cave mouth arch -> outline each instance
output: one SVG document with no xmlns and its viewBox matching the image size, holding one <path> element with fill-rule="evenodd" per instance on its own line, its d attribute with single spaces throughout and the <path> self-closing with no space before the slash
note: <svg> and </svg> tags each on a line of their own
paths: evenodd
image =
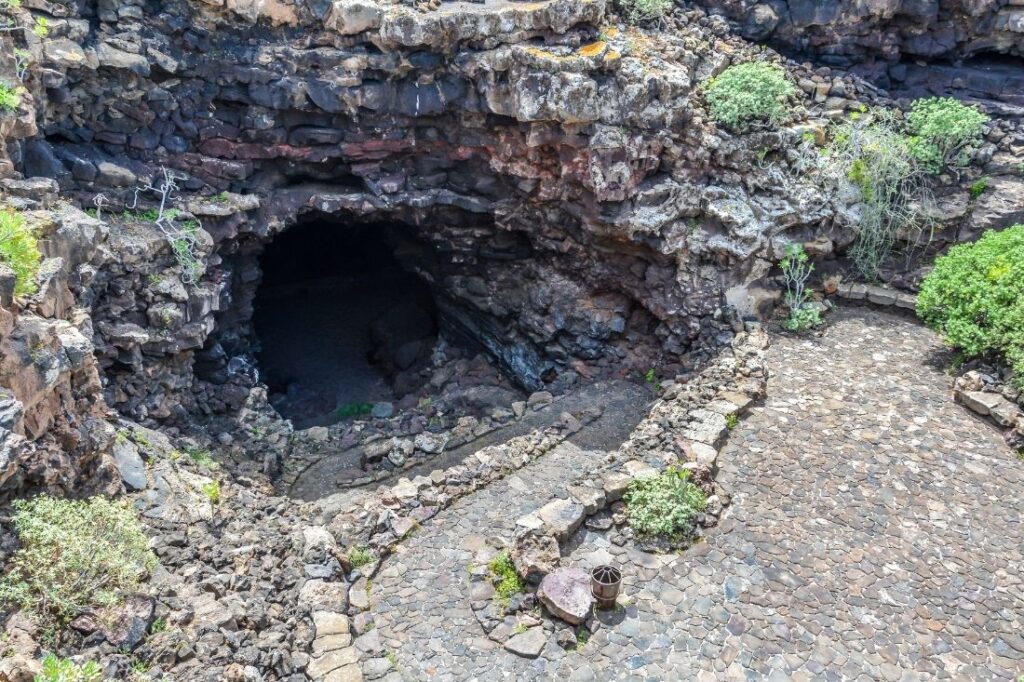
<svg viewBox="0 0 1024 682">
<path fill-rule="evenodd" d="M 316 214 L 293 225 L 266 244 L 259 261 L 262 277 L 255 294 L 253 322 L 258 345 L 256 354 L 262 378 L 269 390 L 271 402 L 282 416 L 293 420 L 297 427 L 328 423 L 342 413 L 364 410 L 377 402 L 393 402 L 416 387 L 416 375 L 428 363 L 439 333 L 438 310 L 430 284 L 396 256 L 405 235 L 401 223 L 375 222 L 350 222 L 340 216 Z"/>
</svg>

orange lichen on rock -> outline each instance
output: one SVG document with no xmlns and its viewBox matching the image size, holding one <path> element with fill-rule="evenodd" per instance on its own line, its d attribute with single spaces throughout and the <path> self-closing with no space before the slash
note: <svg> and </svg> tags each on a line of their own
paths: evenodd
<svg viewBox="0 0 1024 682">
<path fill-rule="evenodd" d="M 578 49 L 578 54 L 585 57 L 599 56 L 606 46 L 606 41 L 600 40 L 583 46 Z"/>
</svg>

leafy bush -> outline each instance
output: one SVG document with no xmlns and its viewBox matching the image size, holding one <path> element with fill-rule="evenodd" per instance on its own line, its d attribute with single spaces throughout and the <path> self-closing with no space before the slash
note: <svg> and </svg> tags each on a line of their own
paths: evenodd
<svg viewBox="0 0 1024 682">
<path fill-rule="evenodd" d="M 15 294 L 27 295 L 35 292 L 37 286 L 35 279 L 42 257 L 35 237 L 21 214 L 11 208 L 0 208 L 0 260 L 7 264 L 16 274 Z"/>
<path fill-rule="evenodd" d="M 7 112 L 13 112 L 17 110 L 21 103 L 22 99 L 21 88 L 16 87 L 12 87 L 6 84 L 0 83 L 0 111 Z"/>
<path fill-rule="evenodd" d="M 971 357 L 993 352 L 1002 354 L 1014 370 L 1018 384 L 1024 379 L 1024 225 L 1016 225 L 1001 231 L 987 231 L 976 243 L 953 246 L 944 257 L 937 258 L 933 271 L 923 281 L 917 300 L 917 313 L 928 326 L 940 332 L 949 344 Z"/>
<path fill-rule="evenodd" d="M 684 537 L 693 532 L 695 516 L 706 507 L 706 499 L 702 490 L 691 481 L 689 471 L 677 468 L 670 468 L 659 475 L 635 479 L 630 484 L 624 496 L 627 507 L 627 516 L 630 524 L 640 535 L 676 538 Z"/>
<path fill-rule="evenodd" d="M 14 523 L 21 545 L 8 564 L 8 573 L 0 579 L 0 603 L 17 606 L 43 621 L 66 622 L 90 607 L 111 605 L 119 602 L 123 593 L 136 589 L 140 581 L 156 562 L 134 511 L 128 504 L 97 497 L 86 501 L 64 500 L 46 496 L 16 501 Z"/>
<path fill-rule="evenodd" d="M 507 604 L 511 597 L 525 590 L 525 585 L 516 571 L 512 560 L 508 552 L 501 552 L 487 564 L 495 583 L 497 601 L 502 604 Z"/>
<path fill-rule="evenodd" d="M 856 230 L 857 235 L 849 253 L 860 275 L 868 279 L 876 279 L 883 264 L 890 258 L 899 236 L 930 234 L 931 221 L 923 210 L 934 203 L 927 182 L 927 174 L 910 153 L 908 138 L 904 135 L 901 122 L 893 112 L 880 109 L 870 115 L 838 124 L 832 129 L 830 142 L 823 159 L 826 177 L 831 183 L 852 183 L 860 191 L 862 203 Z"/>
<path fill-rule="evenodd" d="M 102 671 L 99 665 L 93 661 L 89 661 L 81 665 L 76 664 L 70 660 L 59 658 L 53 654 L 49 654 L 43 659 L 41 672 L 34 678 L 34 682 L 102 682 Z"/>
<path fill-rule="evenodd" d="M 673 0 L 618 0 L 618 5 L 627 20 L 630 24 L 637 25 L 663 17 L 673 6 Z"/>
<path fill-rule="evenodd" d="M 786 100 L 796 94 L 796 87 L 788 80 L 785 70 L 776 65 L 759 62 L 749 62 L 729 67 L 707 84 L 705 93 L 711 116 L 716 122 L 734 127 L 758 121 L 781 122 L 786 116 Z"/>
<path fill-rule="evenodd" d="M 930 171 L 934 173 L 940 172 L 949 165 L 963 165 L 967 162 L 966 153 L 981 140 L 984 125 L 989 119 L 985 114 L 952 98 L 928 98 L 915 101 L 908 119 L 910 137 L 909 144 L 910 153 Z"/>
</svg>

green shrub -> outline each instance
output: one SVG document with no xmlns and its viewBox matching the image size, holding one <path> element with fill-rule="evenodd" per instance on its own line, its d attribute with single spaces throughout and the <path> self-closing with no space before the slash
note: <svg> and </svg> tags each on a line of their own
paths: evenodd
<svg viewBox="0 0 1024 682">
<path fill-rule="evenodd" d="M 739 127 L 749 123 L 763 121 L 778 123 L 786 118 L 786 100 L 796 94 L 796 88 L 789 80 L 784 69 L 773 64 L 758 62 L 749 62 L 729 67 L 707 84 L 705 93 L 711 116 L 718 123 L 733 127 Z"/>
<path fill-rule="evenodd" d="M 7 566 L 8 573 L 0 579 L 0 602 L 20 607 L 41 621 L 66 622 L 91 607 L 117 604 L 124 593 L 136 589 L 140 581 L 156 562 L 134 511 L 128 504 L 97 497 L 86 501 L 64 500 L 46 496 L 15 502 L 14 526 L 19 537 L 20 547 Z"/>
<path fill-rule="evenodd" d="M 507 604 L 512 596 L 521 592 L 525 589 L 525 585 L 519 576 L 507 550 L 498 554 L 488 563 L 488 567 L 495 582 L 496 598 L 500 604 Z"/>
<path fill-rule="evenodd" d="M 831 131 L 830 141 L 822 160 L 828 182 L 853 184 L 862 195 L 855 241 L 848 252 L 859 274 L 866 279 L 878 279 L 880 268 L 889 260 L 900 236 L 931 237 L 931 220 L 924 209 L 934 204 L 926 173 L 911 155 L 907 136 L 903 133 L 902 122 L 892 111 L 878 109 L 869 116 L 836 124 Z"/>
<path fill-rule="evenodd" d="M 1024 377 L 1024 225 L 1016 225 L 1001 231 L 987 231 L 976 243 L 953 246 L 944 257 L 937 258 L 933 271 L 923 281 L 917 300 L 917 313 L 927 325 L 941 333 L 947 342 L 969 356 L 977 356 L 988 353 L 1000 353 L 1014 370 L 1019 385 Z"/>
<path fill-rule="evenodd" d="M 35 292 L 37 286 L 35 279 L 42 257 L 35 237 L 21 214 L 11 208 L 0 208 L 0 261 L 5 262 L 16 274 L 15 294 L 28 295 Z"/>
<path fill-rule="evenodd" d="M 689 471 L 677 468 L 670 468 L 659 475 L 635 479 L 629 485 L 624 497 L 627 507 L 627 516 L 631 527 L 643 536 L 658 536 L 677 539 L 690 535 L 694 529 L 694 517 L 706 507 L 706 499 L 702 490 L 691 481 Z"/>
<path fill-rule="evenodd" d="M 951 165 L 966 165 L 967 153 L 980 142 L 984 125 L 990 120 L 987 116 L 972 106 L 967 106 L 952 98 L 928 98 L 915 101 L 908 119 L 910 136 L 909 145 L 910 153 L 930 171 L 936 174 Z"/>
<path fill-rule="evenodd" d="M 671 10 L 674 4 L 673 0 L 618 0 L 618 7 L 630 24 L 636 25 L 662 18 L 667 12 Z"/>
<path fill-rule="evenodd" d="M 102 671 L 99 665 L 93 661 L 89 661 L 81 665 L 76 664 L 70 660 L 59 658 L 53 654 L 49 654 L 43 659 L 41 672 L 34 677 L 34 682 L 102 682 Z"/>
<path fill-rule="evenodd" d="M 0 82 L 0 111 L 5 112 L 13 112 L 17 110 L 22 101 L 22 89 L 19 87 L 13 87 Z"/>
</svg>

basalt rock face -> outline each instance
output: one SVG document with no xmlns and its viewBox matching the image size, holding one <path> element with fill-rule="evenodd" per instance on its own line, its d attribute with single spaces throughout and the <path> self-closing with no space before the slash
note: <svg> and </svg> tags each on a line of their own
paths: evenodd
<svg viewBox="0 0 1024 682">
<path fill-rule="evenodd" d="M 121 482 L 107 453 L 115 431 L 108 421 L 113 414 L 102 399 L 99 369 L 94 353 L 92 321 L 87 311 L 75 303 L 88 298 L 89 283 L 110 255 L 101 245 L 106 226 L 74 209 L 62 211 L 32 211 L 27 214 L 36 227 L 44 257 L 40 270 L 38 291 L 29 297 L 13 297 L 14 273 L 0 264 L 0 485 L 0 497 L 26 486 L 60 492 L 117 491 Z M 18 205 L 18 194 L 31 193 L 39 205 L 54 202 L 56 186 L 51 182 L 6 181 L 9 202 Z"/>
<path fill-rule="evenodd" d="M 733 21 L 738 31 L 748 39 L 767 42 L 792 50 L 819 55 L 828 62 L 842 67 L 875 58 L 895 62 L 903 58 L 962 58 L 985 52 L 993 52 L 1020 55 L 1024 31 L 1024 7 L 1014 0 L 881 0 L 865 2 L 846 2 L 838 0 L 699 0 L 699 5 L 722 13 Z"/>
<path fill-rule="evenodd" d="M 885 94 L 842 72 L 807 69 L 733 36 L 726 21 L 697 10 L 675 12 L 659 31 L 619 26 L 602 0 L 550 0 L 539 3 L 450 4 L 429 12 L 360 0 L 276 2 L 131 2 L 112 4 L 36 2 L 30 12 L 49 17 L 49 37 L 40 40 L 28 31 L 10 35 L 32 55 L 22 109 L 3 119 L 2 175 L 52 178 L 64 197 L 84 207 L 101 205 L 96 251 L 107 254 L 72 291 L 75 314 L 87 319 L 107 405 L 144 424 L 183 427 L 198 416 L 232 415 L 253 407 L 259 375 L 254 358 L 253 303 L 261 277 L 259 256 L 276 235 L 305 219 L 328 217 L 339 224 L 386 223 L 402 264 L 430 284 L 445 334 L 469 336 L 525 389 L 562 388 L 581 377 L 665 367 L 668 372 L 696 367 L 739 328 L 739 316 L 768 313 L 778 290 L 770 275 L 785 243 L 800 240 L 818 258 L 830 258 L 852 241 L 850 198 L 830 195 L 800 174 L 793 150 L 806 135 L 821 136 L 829 120 L 867 104 L 888 104 Z M 732 63 L 757 58 L 785 64 L 805 95 L 787 126 L 735 134 L 708 121 L 699 86 Z M 171 203 L 203 225 L 195 232 L 199 277 L 186 285 L 165 236 L 148 222 L 118 214 L 135 203 L 135 187 L 160 184 L 162 166 L 185 175 Z M 1014 121 L 993 124 L 982 163 L 1015 196 L 1024 141 Z M 954 242 L 975 213 L 965 187 L 950 189 L 951 219 L 939 237 Z M 985 198 L 984 225 L 996 225 L 1014 206 Z M 973 15 L 978 35 L 1001 36 L 985 19 L 999 8 Z M 836 17 L 814 24 L 844 34 L 856 32 Z M 152 207 L 155 194 L 147 190 L 136 210 Z M 29 8 L 11 11 L 31 27 Z M 94 224 L 75 211 L 76 230 Z"/>
<path fill-rule="evenodd" d="M 110 403 L 137 420 L 166 420 L 198 406 L 216 412 L 239 407 L 245 396 L 252 362 L 251 307 L 259 276 L 258 255 L 273 236 L 309 214 L 329 215 L 346 222 L 387 221 L 402 225 L 417 269 L 436 291 L 447 326 L 475 338 L 526 389 L 566 385 L 578 376 L 680 362 L 692 364 L 731 335 L 737 315 L 722 308 L 724 293 L 761 277 L 769 267 L 773 242 L 818 232 L 830 214 L 813 185 L 793 185 L 783 194 L 740 178 L 752 142 L 708 127 L 693 104 L 698 84 L 752 48 L 681 18 L 677 30 L 660 34 L 611 28 L 599 37 L 605 11 L 602 1 L 556 0 L 536 5 L 476 6 L 420 14 L 406 7 L 349 2 L 215 7 L 166 2 L 156 14 L 140 3 L 107 7 L 52 6 L 51 37 L 36 48 L 41 68 L 33 90 L 42 137 L 16 146 L 14 156 L 26 173 L 53 176 L 66 194 L 88 205 L 101 193 L 112 211 L 132 201 L 136 185 L 156 182 L 161 164 L 188 174 L 180 193 L 183 208 L 202 219 L 205 273 L 195 287 L 176 284 L 157 232 L 115 235 L 115 250 L 126 252 L 96 289 L 95 327 Z M 797 128 L 756 135 L 757 146 L 779 148 L 803 132 Z M 751 312 L 741 294 L 729 300 Z"/>
</svg>

